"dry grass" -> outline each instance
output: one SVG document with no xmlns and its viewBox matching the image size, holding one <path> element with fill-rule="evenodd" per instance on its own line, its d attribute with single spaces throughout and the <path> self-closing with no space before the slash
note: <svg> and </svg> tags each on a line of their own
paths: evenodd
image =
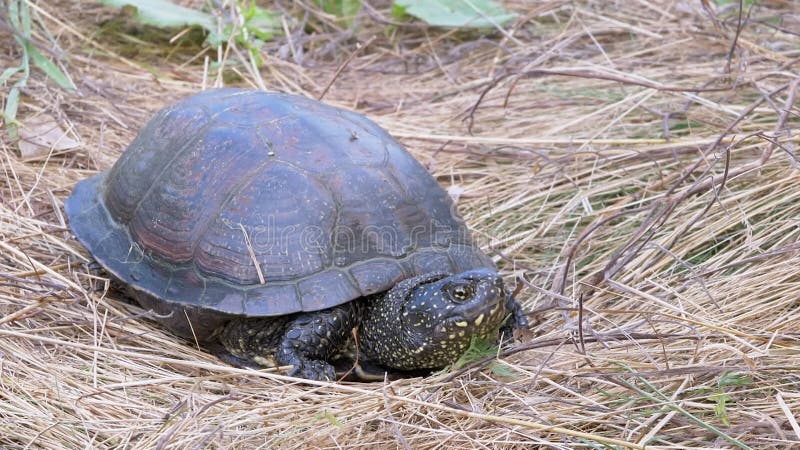
<svg viewBox="0 0 800 450">
<path fill-rule="evenodd" d="M 263 49 L 264 67 L 258 74 L 248 71 L 235 51 L 225 56 L 227 84 L 320 95 L 359 42 L 377 36 L 336 77 L 324 99 L 364 112 L 391 131 L 448 186 L 462 192 L 459 206 L 511 280 L 525 285 L 519 295 L 534 324 L 513 350 L 459 372 L 382 384 L 301 384 L 272 372 L 236 370 L 151 324 L 87 264 L 88 256 L 63 223 L 62 203 L 76 181 L 110 166 L 153 110 L 217 81 L 216 54 L 189 42 L 139 42 L 148 36 L 107 24 L 116 14 L 89 2 L 32 0 L 31 4 L 58 47 L 49 46 L 78 85 L 78 93 L 64 93 L 35 70 L 24 91 L 20 120 L 51 114 L 83 144 L 74 151 L 24 162 L 6 134 L 0 146 L 0 448 L 349 448 L 356 447 L 413 448 L 641 448 L 787 448 L 800 445 L 800 177 L 795 151 L 799 142 L 800 4 L 790 0 L 759 1 L 737 34 L 736 4 L 704 11 L 700 2 L 507 1 L 521 17 L 505 34 L 477 35 L 416 27 L 390 27 L 375 18 L 390 18 L 386 5 L 364 12 L 356 31 L 336 30 L 310 1 L 281 5 L 297 18 L 308 12 L 307 34 L 295 23 L 291 41 L 281 37 Z M 18 51 L 6 28 L 0 27 L 3 66 L 18 65 Z M 43 29 L 35 30 L 41 44 L 49 40 Z"/>
</svg>

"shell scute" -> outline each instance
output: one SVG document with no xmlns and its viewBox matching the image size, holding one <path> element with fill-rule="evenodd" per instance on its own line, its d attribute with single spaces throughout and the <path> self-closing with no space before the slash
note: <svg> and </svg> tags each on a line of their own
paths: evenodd
<svg viewBox="0 0 800 450">
<path fill-rule="evenodd" d="M 341 298 L 348 298 L 353 299 L 363 295 L 344 272 L 337 270 L 329 270 L 303 280 L 298 283 L 298 288 L 302 306 L 304 311 L 313 311 L 328 308 L 330 304 L 339 304 Z"/>
</svg>

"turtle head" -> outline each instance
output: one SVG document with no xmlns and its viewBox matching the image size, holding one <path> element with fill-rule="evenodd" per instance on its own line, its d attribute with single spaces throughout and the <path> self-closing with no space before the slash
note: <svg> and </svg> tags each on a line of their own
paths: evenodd
<svg viewBox="0 0 800 450">
<path fill-rule="evenodd" d="M 404 304 L 400 320 L 405 331 L 421 343 L 432 343 L 447 344 L 463 340 L 469 345 L 472 336 L 484 336 L 497 331 L 505 315 L 504 307 L 506 292 L 502 279 L 496 272 L 486 269 L 479 269 L 448 276 L 426 283 L 422 283 L 411 290 Z"/>
<path fill-rule="evenodd" d="M 476 269 L 453 275 L 443 274 L 428 274 L 409 279 L 401 282 L 377 301 L 370 302 L 360 332 L 367 355 L 385 365 L 399 369 L 442 368 L 455 361 L 469 346 L 473 337 L 495 337 L 507 314 L 508 293 L 499 274 L 489 269 Z M 379 317 L 389 318 L 380 321 Z"/>
</svg>

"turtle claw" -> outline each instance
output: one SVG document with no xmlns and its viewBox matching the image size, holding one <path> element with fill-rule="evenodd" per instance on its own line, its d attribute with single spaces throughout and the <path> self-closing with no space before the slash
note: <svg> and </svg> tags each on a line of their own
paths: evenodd
<svg viewBox="0 0 800 450">
<path fill-rule="evenodd" d="M 521 305 L 516 301 L 511 293 L 507 293 L 506 300 L 506 309 L 509 313 L 509 317 L 501 327 L 499 331 L 502 339 L 508 339 L 513 337 L 513 331 L 516 329 L 528 329 L 530 326 L 529 322 L 522 309 Z"/>
<path fill-rule="evenodd" d="M 289 370 L 288 375 L 294 377 L 298 377 L 316 381 L 334 381 L 336 378 L 333 366 L 321 360 L 307 360 L 305 361 L 299 361 L 293 365 L 292 369 Z"/>
</svg>

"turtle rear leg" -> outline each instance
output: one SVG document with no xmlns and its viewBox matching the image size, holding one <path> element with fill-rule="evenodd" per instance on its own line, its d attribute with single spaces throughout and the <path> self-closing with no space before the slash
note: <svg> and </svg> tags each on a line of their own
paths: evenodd
<svg viewBox="0 0 800 450">
<path fill-rule="evenodd" d="M 325 310 L 286 317 L 233 320 L 226 325 L 220 336 L 220 342 L 234 357 L 264 365 L 270 365 L 269 358 L 274 356 L 274 363 L 293 366 L 288 375 L 317 380 L 333 380 L 335 376 L 334 369 L 327 360 L 346 343 L 353 328 L 358 325 L 357 302 L 349 303 Z"/>
<path fill-rule="evenodd" d="M 219 334 L 219 344 L 210 343 L 206 346 L 218 357 L 225 362 L 237 367 L 248 368 L 273 367 L 277 364 L 274 359 L 274 354 L 286 325 L 290 320 L 286 317 L 277 317 L 273 318 L 237 318 L 226 323 Z"/>
</svg>

